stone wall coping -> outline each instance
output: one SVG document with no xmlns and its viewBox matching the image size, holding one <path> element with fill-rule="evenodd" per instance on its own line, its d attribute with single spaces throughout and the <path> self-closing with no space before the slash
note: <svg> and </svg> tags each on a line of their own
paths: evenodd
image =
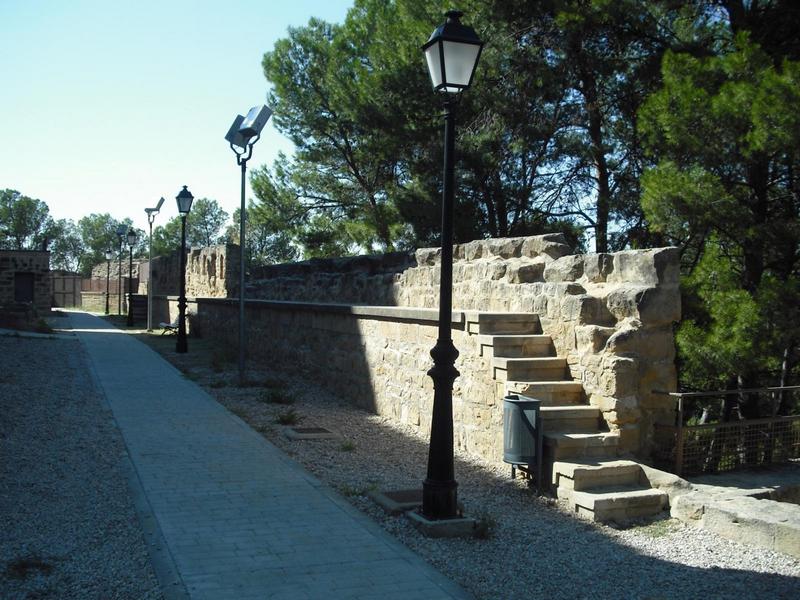
<svg viewBox="0 0 800 600">
<path fill-rule="evenodd" d="M 269 309 L 343 314 L 347 314 L 363 318 L 371 318 L 407 322 L 438 324 L 440 310 L 414 307 L 378 306 L 350 304 L 304 302 L 298 301 L 285 301 L 246 299 L 245 304 L 250 307 L 261 307 Z M 225 304 L 238 305 L 238 298 L 187 298 L 187 302 L 193 302 L 199 304 Z M 452 311 L 452 324 L 463 327 L 467 320 L 467 311 Z M 177 301 L 179 296 L 165 296 L 169 301 Z"/>
</svg>

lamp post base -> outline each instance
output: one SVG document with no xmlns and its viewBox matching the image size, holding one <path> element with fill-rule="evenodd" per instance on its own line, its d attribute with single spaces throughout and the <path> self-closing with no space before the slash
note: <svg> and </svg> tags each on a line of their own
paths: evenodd
<svg viewBox="0 0 800 600">
<path fill-rule="evenodd" d="M 461 516 L 457 501 L 457 489 L 458 485 L 455 480 L 445 481 L 441 481 L 425 479 L 423 483 L 423 506 L 422 511 L 425 517 L 432 520 L 459 518 Z"/>
</svg>

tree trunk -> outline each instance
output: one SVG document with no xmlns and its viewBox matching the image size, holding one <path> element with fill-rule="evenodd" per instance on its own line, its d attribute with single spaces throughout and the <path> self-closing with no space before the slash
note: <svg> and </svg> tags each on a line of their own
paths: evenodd
<svg viewBox="0 0 800 600">
<path fill-rule="evenodd" d="M 597 186 L 596 216 L 595 223 L 595 249 L 597 253 L 604 253 L 608 251 L 608 226 L 610 207 L 610 176 L 604 148 L 602 127 L 603 119 L 599 105 L 596 80 L 593 73 L 589 69 L 582 65 L 580 71 L 582 80 L 581 91 L 585 101 L 588 119 L 588 131 L 591 144 L 590 152 L 595 170 Z"/>
</svg>

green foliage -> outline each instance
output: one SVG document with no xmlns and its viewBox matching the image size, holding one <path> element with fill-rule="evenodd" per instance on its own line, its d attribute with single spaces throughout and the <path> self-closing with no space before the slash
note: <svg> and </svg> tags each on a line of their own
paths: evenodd
<svg viewBox="0 0 800 600">
<path fill-rule="evenodd" d="M 285 425 L 285 426 L 298 424 L 302 419 L 302 418 L 292 407 L 282 412 L 277 415 L 274 422 L 281 425 Z"/>
<path fill-rule="evenodd" d="M 294 403 L 294 399 L 285 389 L 269 388 L 261 392 L 258 399 L 262 402 L 270 404 L 289 405 Z"/>
<path fill-rule="evenodd" d="M 223 227 L 229 216 L 214 199 L 200 198 L 193 202 L 191 210 L 186 218 L 186 247 L 206 247 L 225 242 L 225 237 L 221 235 Z M 182 223 L 180 216 L 174 216 L 166 224 L 155 227 L 153 231 L 153 256 L 167 256 L 177 252 L 180 248 Z"/>
<path fill-rule="evenodd" d="M 54 237 L 53 224 L 47 205 L 40 200 L 31 198 L 11 189 L 5 189 L 0 192 L 0 248 L 19 250 L 25 250 L 42 249 L 44 242 Z"/>
<path fill-rule="evenodd" d="M 800 162 L 800 63 L 789 60 L 775 60 L 742 30 L 715 54 L 696 56 L 685 53 L 667 52 L 662 63 L 663 88 L 649 97 L 639 114 L 644 144 L 659 163 L 643 174 L 643 208 L 654 229 L 684 249 L 684 320 L 678 332 L 682 386 L 699 389 L 786 384 L 797 370 L 800 327 L 798 319 L 800 260 L 800 204 L 797 191 Z M 753 405 L 744 412 L 758 413 Z"/>
<path fill-rule="evenodd" d="M 132 227 L 132 222 L 129 217 L 119 222 L 108 213 L 100 214 L 93 213 L 82 218 L 77 222 L 77 227 L 82 243 L 83 253 L 80 260 L 80 269 L 84 276 L 89 276 L 94 266 L 106 262 L 105 255 L 106 250 L 111 250 L 115 256 L 111 260 L 116 262 L 121 252 L 123 259 L 128 259 L 128 248 L 126 239 L 120 238 L 117 234 L 118 227 L 123 226 L 126 231 Z M 137 230 L 137 247 L 134 251 L 134 256 L 140 254 L 144 238 L 144 232 Z"/>
</svg>

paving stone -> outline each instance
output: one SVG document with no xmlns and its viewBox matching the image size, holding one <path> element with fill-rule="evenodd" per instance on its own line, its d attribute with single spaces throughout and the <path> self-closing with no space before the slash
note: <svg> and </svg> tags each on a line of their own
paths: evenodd
<svg viewBox="0 0 800 600">
<path fill-rule="evenodd" d="M 130 337 L 113 332 L 103 320 L 80 312 L 70 316 L 93 365 L 98 384 L 105 393 L 162 534 L 187 589 L 195 598 L 319 598 L 318 590 L 325 590 L 325 598 L 376 597 L 373 582 L 384 586 L 387 573 L 398 583 L 397 592 L 413 591 L 405 597 L 446 598 L 468 598 L 466 593 L 414 555 L 224 408 L 155 353 Z M 308 572 L 315 573 L 314 587 L 309 587 Z"/>
</svg>

